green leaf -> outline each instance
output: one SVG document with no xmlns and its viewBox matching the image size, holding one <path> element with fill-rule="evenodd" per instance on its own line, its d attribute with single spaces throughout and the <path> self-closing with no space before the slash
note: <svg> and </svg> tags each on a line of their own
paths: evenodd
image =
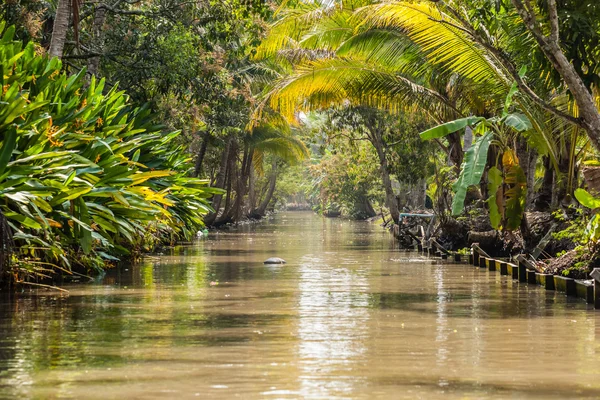
<svg viewBox="0 0 600 400">
<path fill-rule="evenodd" d="M 110 255 L 104 252 L 100 251 L 99 251 L 96 253 L 102 257 L 102 258 L 113 261 L 120 261 L 120 259 Z"/>
<path fill-rule="evenodd" d="M 73 181 L 76 176 L 77 172 L 77 170 L 75 170 L 71 172 L 71 173 L 64 182 L 63 185 L 66 186 L 70 185 L 72 181 Z"/>
<path fill-rule="evenodd" d="M 420 133 L 421 140 L 429 140 L 444 137 L 452 133 L 460 130 L 484 120 L 484 118 L 480 117 L 468 117 L 453 121 L 442 124 L 430 129 Z"/>
<path fill-rule="evenodd" d="M 82 188 L 78 188 L 72 189 L 62 193 L 58 196 L 52 199 L 50 203 L 54 206 L 62 203 L 69 200 L 75 199 L 85 194 L 89 193 L 93 189 L 90 187 L 84 187 Z"/>
<path fill-rule="evenodd" d="M 518 113 L 514 113 L 507 115 L 504 119 L 504 124 L 513 128 L 518 132 L 522 132 L 527 131 L 532 129 L 532 125 L 529 119 L 525 115 Z"/>
<path fill-rule="evenodd" d="M 10 160 L 13 150 L 14 151 L 16 143 L 17 134 L 15 129 L 10 129 L 5 132 L 5 136 L 2 144 L 2 148 L 0 150 L 0 174 L 3 173 L 7 165 Z"/>
<path fill-rule="evenodd" d="M 5 212 L 4 214 L 7 218 L 18 222 L 25 227 L 35 229 L 41 229 L 42 227 L 38 222 L 31 218 L 14 212 Z"/>
<path fill-rule="evenodd" d="M 506 98 L 504 107 L 503 112 L 503 117 L 507 116 L 508 114 L 509 109 L 512 104 L 512 99 L 514 95 L 518 92 L 518 87 L 516 82 L 515 81 L 512 85 Z"/>
<path fill-rule="evenodd" d="M 490 217 L 490 221 L 493 228 L 497 230 L 501 229 L 501 225 L 504 211 L 503 206 L 503 194 L 501 190 L 501 187 L 503 183 L 503 176 L 501 171 L 494 166 L 488 170 L 488 192 L 490 196 L 487 201 L 488 203 Z"/>
<path fill-rule="evenodd" d="M 92 232 L 86 229 L 80 229 L 80 243 L 83 250 L 85 254 L 90 254 L 92 247 Z M 88 209 L 82 197 L 79 197 L 77 200 L 79 211 L 79 218 L 81 221 L 91 227 L 91 221 Z"/>
<path fill-rule="evenodd" d="M 588 208 L 593 209 L 600 208 L 600 198 L 595 197 L 588 192 L 584 189 L 578 188 L 580 189 L 575 190 L 574 194 L 577 200 L 584 206 Z"/>
<path fill-rule="evenodd" d="M 518 73 L 518 75 L 522 78 L 524 78 L 526 74 L 528 69 L 527 65 L 523 65 L 520 69 Z"/>
<path fill-rule="evenodd" d="M 586 233 L 590 241 L 595 242 L 600 238 L 600 219 L 597 214 L 591 219 L 586 228 Z"/>
<path fill-rule="evenodd" d="M 479 184 L 486 165 L 488 151 L 493 135 L 491 132 L 487 132 L 475 143 L 468 150 L 465 157 L 458 180 L 453 186 L 455 194 L 452 206 L 452 211 L 453 215 L 457 215 L 461 214 L 464 208 L 464 203 L 469 186 Z"/>
<path fill-rule="evenodd" d="M 0 42 L 0 43 L 5 44 L 6 44 L 10 43 L 13 39 L 15 33 L 15 29 L 16 29 L 14 25 L 10 25 L 6 30 Z"/>
</svg>

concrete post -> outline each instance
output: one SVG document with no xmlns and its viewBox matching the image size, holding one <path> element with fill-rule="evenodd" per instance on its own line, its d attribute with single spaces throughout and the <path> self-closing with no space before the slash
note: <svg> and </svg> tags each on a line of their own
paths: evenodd
<svg viewBox="0 0 600 400">
<path fill-rule="evenodd" d="M 594 280 L 594 304 L 596 309 L 600 309 L 600 268 L 595 268 L 590 275 Z"/>
</svg>

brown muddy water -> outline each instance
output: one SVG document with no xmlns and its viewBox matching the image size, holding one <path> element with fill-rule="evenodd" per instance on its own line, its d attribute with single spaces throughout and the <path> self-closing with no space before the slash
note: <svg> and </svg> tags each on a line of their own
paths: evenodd
<svg viewBox="0 0 600 400">
<path fill-rule="evenodd" d="M 465 265 L 446 264 L 396 249 L 390 235 L 374 224 L 320 218 L 310 212 L 282 213 L 273 220 L 257 226 L 212 235 L 197 245 L 175 249 L 172 254 L 147 259 L 144 263 L 108 275 L 100 283 L 71 286 L 69 296 L 44 293 L 20 296 L 0 303 L 0 398 L 15 399 L 258 399 L 537 399 L 600 398 L 600 314 L 581 302 L 538 287 L 514 283 L 506 277 Z M 262 261 L 274 255 L 289 261 L 283 266 L 264 266 Z"/>
</svg>

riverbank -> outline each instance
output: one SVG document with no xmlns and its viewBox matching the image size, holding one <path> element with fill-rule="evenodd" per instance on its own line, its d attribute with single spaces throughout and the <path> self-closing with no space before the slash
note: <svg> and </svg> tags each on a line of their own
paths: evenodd
<svg viewBox="0 0 600 400">
<path fill-rule="evenodd" d="M 424 246 L 426 241 L 433 237 L 445 250 L 466 254 L 475 243 L 489 256 L 511 260 L 524 254 L 538 273 L 549 274 L 576 279 L 588 279 L 593 269 L 600 266 L 600 253 L 595 241 L 589 239 L 589 229 L 584 222 L 590 218 L 579 212 L 570 216 L 564 213 L 527 212 L 524 217 L 524 226 L 517 232 L 503 232 L 492 229 L 487 215 L 472 215 L 467 218 L 435 217 L 433 221 L 418 218 L 418 216 L 405 218 L 400 226 L 395 225 L 390 228 L 399 242 L 406 248 L 412 248 L 418 244 Z"/>
</svg>

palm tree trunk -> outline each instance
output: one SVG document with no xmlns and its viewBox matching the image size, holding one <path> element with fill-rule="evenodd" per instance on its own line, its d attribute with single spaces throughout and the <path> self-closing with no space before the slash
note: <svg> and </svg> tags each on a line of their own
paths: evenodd
<svg viewBox="0 0 600 400">
<path fill-rule="evenodd" d="M 393 190 L 391 179 L 389 174 L 388 165 L 381 133 L 375 129 L 372 128 L 370 137 L 371 141 L 377 152 L 380 162 L 380 169 L 382 180 L 386 195 L 386 204 L 395 223 L 399 223 L 399 211 L 398 202 Z"/>
<path fill-rule="evenodd" d="M 242 219 L 243 213 L 243 206 L 244 200 L 247 190 L 247 182 L 249 174 L 248 167 L 251 161 L 251 152 L 247 144 L 246 145 L 244 151 L 244 157 L 243 155 L 242 165 L 240 169 L 240 175 L 238 179 L 236 192 L 237 194 L 235 202 L 233 209 L 233 220 L 238 221 Z"/>
<path fill-rule="evenodd" d="M 261 217 L 265 215 L 268 206 L 273 196 L 276 187 L 277 169 L 277 165 L 276 160 L 273 160 L 271 172 L 269 179 L 269 187 L 265 197 L 259 206 L 253 214 Z"/>
<path fill-rule="evenodd" d="M 237 143 L 234 141 L 229 151 L 227 173 L 227 184 L 226 182 L 227 189 L 224 208 L 223 207 L 223 212 L 220 217 L 216 220 L 215 224 L 220 225 L 228 223 L 233 221 L 235 208 L 238 200 L 237 200 L 239 193 L 239 178 L 236 164 L 238 149 Z M 234 185 L 236 188 L 236 199 L 233 198 L 233 191 Z"/>
<path fill-rule="evenodd" d="M 233 145 L 233 137 L 230 137 L 227 141 L 221 157 L 220 165 L 219 170 L 216 181 L 214 187 L 220 188 L 224 188 L 226 182 L 227 174 L 227 169 L 230 150 Z M 215 221 L 220 208 L 221 201 L 223 196 L 219 194 L 214 196 L 212 202 L 212 207 L 215 211 L 211 213 L 205 217 L 205 224 L 211 226 Z"/>
<path fill-rule="evenodd" d="M 256 178 L 254 168 L 251 167 L 249 173 L 249 211 L 251 212 L 255 209 L 256 205 Z"/>
<path fill-rule="evenodd" d="M 209 141 L 211 136 L 209 131 L 207 131 L 204 136 L 203 139 L 195 164 L 194 175 L 195 177 L 199 177 L 201 175 L 202 171 L 202 166 L 203 160 L 205 156 L 208 144 Z"/>
<path fill-rule="evenodd" d="M 48 52 L 50 57 L 55 57 L 62 58 L 63 52 L 68 30 L 71 11 L 71 0 L 58 0 L 56 12 L 54 20 L 53 28 L 50 45 Z"/>
</svg>

